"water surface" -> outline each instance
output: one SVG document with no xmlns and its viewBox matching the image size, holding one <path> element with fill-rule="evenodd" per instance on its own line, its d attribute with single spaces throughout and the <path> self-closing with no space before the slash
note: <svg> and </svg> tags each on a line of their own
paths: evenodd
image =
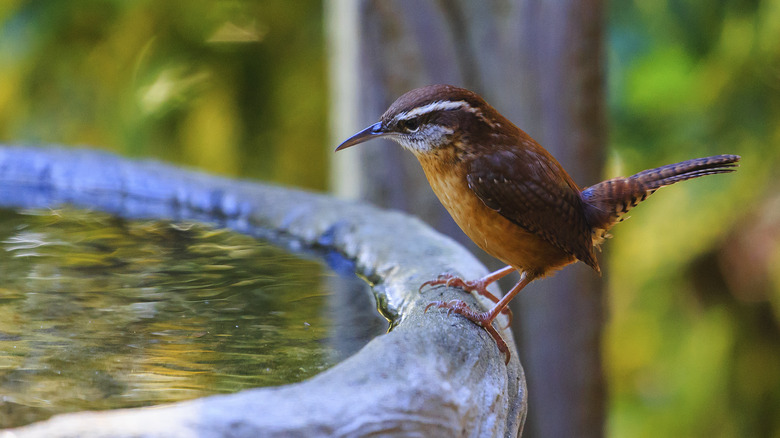
<svg viewBox="0 0 780 438">
<path fill-rule="evenodd" d="M 371 308 L 371 298 L 360 281 L 335 275 L 318 257 L 295 254 L 245 235 L 201 224 L 154 221 L 127 221 L 101 213 L 69 208 L 15 212 L 0 209 L 0 427 L 11 427 L 39 420 L 59 412 L 144 406 L 261 386 L 279 385 L 303 380 L 330 366 L 388 327 Z M 369 308 L 358 318 L 340 322 L 333 298 L 334 287 L 356 290 L 357 295 L 336 299 Z M 351 319 L 356 312 L 348 310 Z"/>
</svg>

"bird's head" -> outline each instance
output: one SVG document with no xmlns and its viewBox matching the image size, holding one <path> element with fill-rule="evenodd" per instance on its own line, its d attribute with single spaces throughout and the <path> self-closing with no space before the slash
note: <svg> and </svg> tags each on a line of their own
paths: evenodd
<svg viewBox="0 0 780 438">
<path fill-rule="evenodd" d="M 448 85 L 433 85 L 411 90 L 397 99 L 381 117 L 379 121 L 361 131 L 349 138 L 336 148 L 336 152 L 375 138 L 384 137 L 392 139 L 416 155 L 423 155 L 444 147 L 454 146 L 461 144 L 464 136 L 477 135 L 484 129 L 495 129 L 507 123 L 497 112 L 478 95 L 468 90 Z"/>
</svg>

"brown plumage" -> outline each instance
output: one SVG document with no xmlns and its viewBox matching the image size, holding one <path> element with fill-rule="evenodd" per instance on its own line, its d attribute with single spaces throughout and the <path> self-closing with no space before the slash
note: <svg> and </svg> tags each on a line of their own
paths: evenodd
<svg viewBox="0 0 780 438">
<path fill-rule="evenodd" d="M 586 188 L 582 191 L 580 195 L 584 203 L 584 214 L 593 231 L 593 242 L 596 246 L 601 243 L 609 230 L 617 223 L 627 218 L 626 213 L 660 188 L 682 181 L 707 175 L 732 172 L 738 167 L 739 156 L 733 155 L 720 155 L 690 160 L 643 171 L 627 178 L 621 177 L 611 179 Z"/>
<path fill-rule="evenodd" d="M 464 316 L 487 329 L 496 340 L 500 350 L 508 353 L 505 344 L 491 324 L 498 314 L 506 311 L 507 304 L 528 283 L 578 260 L 601 272 L 593 249 L 603 241 L 612 226 L 623 219 L 628 211 L 660 187 L 700 176 L 734 171 L 740 156 L 725 155 L 691 160 L 644 171 L 627 178 L 614 178 L 581 190 L 555 158 L 527 134 L 505 118 L 474 92 L 447 85 L 435 85 L 408 92 L 395 101 L 376 123 L 348 139 L 335 150 L 341 150 L 376 137 L 389 137 L 413 153 L 418 159 L 436 195 L 464 232 L 482 249 L 510 266 L 477 281 L 468 281 L 444 275 L 423 285 L 454 284 L 479 293 L 498 303 L 485 313 L 474 312 L 461 301 L 430 303 Z M 521 272 L 521 281 L 500 300 L 486 290 L 487 285 L 514 270 Z"/>
</svg>

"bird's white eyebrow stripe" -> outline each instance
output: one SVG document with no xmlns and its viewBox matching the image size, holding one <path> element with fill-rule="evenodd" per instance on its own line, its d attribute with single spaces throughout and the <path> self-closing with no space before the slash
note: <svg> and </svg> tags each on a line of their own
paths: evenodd
<svg viewBox="0 0 780 438">
<path fill-rule="evenodd" d="M 479 109 L 471 107 L 466 101 L 436 101 L 423 106 L 415 108 L 412 110 L 398 115 L 396 120 L 407 120 L 421 115 L 428 114 L 435 111 L 443 111 L 461 109 L 474 113 L 478 115 L 480 113 Z"/>
</svg>

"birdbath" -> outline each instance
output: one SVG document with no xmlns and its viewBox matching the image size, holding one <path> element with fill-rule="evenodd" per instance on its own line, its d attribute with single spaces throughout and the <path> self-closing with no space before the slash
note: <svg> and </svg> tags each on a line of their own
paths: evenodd
<svg viewBox="0 0 780 438">
<path fill-rule="evenodd" d="M 527 409 L 525 378 L 509 330 L 500 330 L 510 347 L 511 357 L 507 364 L 489 334 L 466 319 L 433 310 L 424 312 L 429 301 L 463 299 L 471 306 L 479 305 L 475 297 L 457 288 L 441 287 L 419 291 L 419 285 L 445 271 L 466 278 L 479 278 L 488 272 L 468 251 L 413 217 L 327 196 L 255 183 L 215 177 L 150 161 L 133 161 L 98 151 L 55 148 L 1 147 L 0 152 L 0 192 L 5 207 L 54 207 L 65 204 L 103 211 L 121 218 L 216 221 L 238 232 L 332 252 L 353 263 L 357 274 L 368 281 L 380 306 L 392 319 L 391 331 L 373 339 L 359 351 L 325 371 L 299 383 L 255 389 L 144 408 L 83 412 L 59 415 L 48 420 L 0 432 L 0 437 L 131 437 L 196 436 L 202 437 L 309 436 L 520 436 Z M 14 187 L 34 187 L 39 196 L 13 197 Z"/>
</svg>

